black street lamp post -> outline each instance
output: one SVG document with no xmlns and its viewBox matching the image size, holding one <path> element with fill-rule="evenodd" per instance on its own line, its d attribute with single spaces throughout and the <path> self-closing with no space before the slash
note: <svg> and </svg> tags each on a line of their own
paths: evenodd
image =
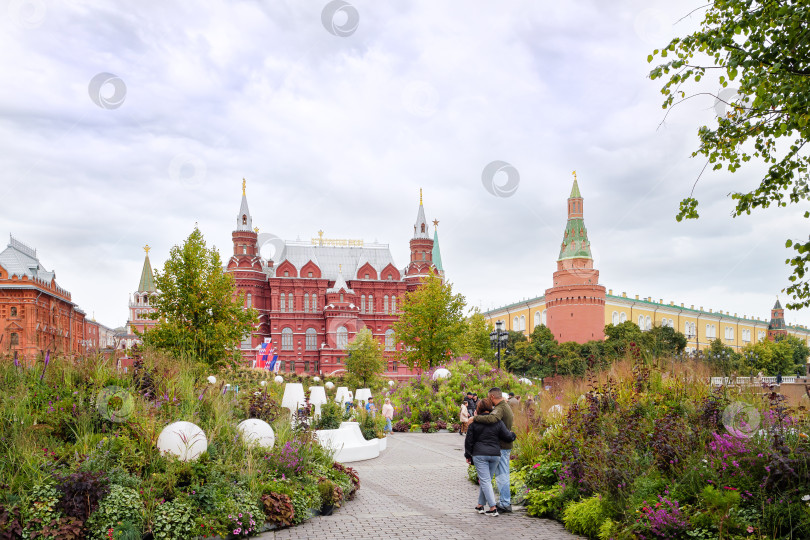
<svg viewBox="0 0 810 540">
<path fill-rule="evenodd" d="M 493 348 L 497 348 L 498 369 L 500 370 L 501 366 L 501 346 L 505 348 L 508 338 L 508 331 L 503 330 L 503 321 L 497 321 L 495 326 L 496 328 L 490 334 L 490 341 Z"/>
</svg>

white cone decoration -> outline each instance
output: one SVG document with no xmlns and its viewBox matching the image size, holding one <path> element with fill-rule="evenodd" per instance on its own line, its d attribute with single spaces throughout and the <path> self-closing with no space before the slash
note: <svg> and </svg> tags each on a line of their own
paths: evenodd
<svg viewBox="0 0 810 540">
<path fill-rule="evenodd" d="M 310 387 L 310 404 L 315 405 L 315 416 L 320 416 L 321 412 L 321 405 L 326 404 L 327 402 L 327 398 L 325 388 L 321 386 L 316 386 L 314 387 Z"/>
<path fill-rule="evenodd" d="M 315 381 L 316 383 L 321 381 L 320 377 L 316 376 L 313 379 L 314 383 Z"/>
<path fill-rule="evenodd" d="M 264 448 L 273 448 L 275 441 L 275 435 L 271 426 L 262 420 L 253 418 L 244 421 L 239 424 L 237 428 L 246 444 L 250 446 L 256 446 Z"/>
<path fill-rule="evenodd" d="M 201 454 L 207 450 L 207 439 L 202 429 L 193 423 L 184 421 L 180 421 L 168 425 L 161 432 L 157 441 L 157 448 L 163 454 L 171 454 L 176 456 L 182 461 L 188 461 L 197 459 Z"/>
<path fill-rule="evenodd" d="M 265 380 L 261 380 L 259 384 L 263 387 L 267 385 L 267 381 Z"/>
<path fill-rule="evenodd" d="M 367 403 L 369 398 L 372 397 L 371 389 L 366 388 L 357 389 L 355 393 L 355 398 L 359 401 Z"/>
<path fill-rule="evenodd" d="M 533 385 L 533 382 L 530 380 L 526 378 L 520 378 L 518 381 L 523 384 L 532 385 Z"/>
<path fill-rule="evenodd" d="M 215 376 L 212 375 L 207 378 L 207 379 L 210 384 L 216 384 L 217 380 Z"/>
<path fill-rule="evenodd" d="M 392 387 L 396 384 L 395 383 L 393 380 L 389 380 L 388 382 L 388 386 L 391 387 Z"/>
<path fill-rule="evenodd" d="M 337 387 L 335 401 L 342 404 L 346 402 L 351 400 L 350 393 L 347 387 Z"/>
<path fill-rule="evenodd" d="M 305 394 L 302 383 L 286 383 L 281 405 L 282 407 L 290 409 L 291 413 L 295 414 L 299 407 L 303 406 L 305 402 Z"/>
<path fill-rule="evenodd" d="M 432 376 L 432 380 L 436 381 L 436 380 L 449 378 L 451 374 L 450 371 L 445 368 L 439 368 L 434 372 Z"/>
<path fill-rule="evenodd" d="M 278 384 L 284 383 L 283 382 L 283 377 L 279 375 L 277 375 L 274 379 L 274 381 Z"/>
<path fill-rule="evenodd" d="M 325 387 L 330 390 L 334 388 L 335 386 L 333 382 L 330 381 L 325 383 Z"/>
</svg>

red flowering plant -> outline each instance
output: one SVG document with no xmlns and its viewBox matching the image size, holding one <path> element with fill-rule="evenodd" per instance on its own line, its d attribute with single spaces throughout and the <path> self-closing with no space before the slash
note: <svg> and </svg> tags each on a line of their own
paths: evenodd
<svg viewBox="0 0 810 540">
<path fill-rule="evenodd" d="M 684 538 L 686 533 L 691 527 L 681 510 L 678 501 L 670 499 L 666 496 L 659 495 L 657 502 L 648 505 L 646 501 L 641 509 L 637 512 L 638 516 L 633 528 L 640 540 L 659 539 L 677 539 Z"/>
</svg>

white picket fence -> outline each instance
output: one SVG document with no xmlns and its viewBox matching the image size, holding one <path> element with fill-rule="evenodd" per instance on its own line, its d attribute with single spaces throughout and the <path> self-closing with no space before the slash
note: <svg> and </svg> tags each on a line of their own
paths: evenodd
<svg viewBox="0 0 810 540">
<path fill-rule="evenodd" d="M 762 384 L 775 385 L 777 377 L 773 376 L 769 376 L 767 377 L 738 377 L 734 378 L 726 377 L 712 377 L 709 383 L 713 386 L 761 386 Z M 782 383 L 792 383 L 796 382 L 796 376 L 782 376 Z"/>
</svg>

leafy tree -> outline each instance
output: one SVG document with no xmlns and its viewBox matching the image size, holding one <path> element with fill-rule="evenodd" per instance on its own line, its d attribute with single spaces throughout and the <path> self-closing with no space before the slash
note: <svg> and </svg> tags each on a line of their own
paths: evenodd
<svg viewBox="0 0 810 540">
<path fill-rule="evenodd" d="M 683 353 L 687 344 L 687 340 L 684 334 L 668 326 L 654 326 L 652 329 L 644 334 L 644 345 L 654 358 L 658 358 L 665 356 L 679 355 Z"/>
<path fill-rule="evenodd" d="M 467 327 L 463 314 L 466 299 L 460 294 L 453 294 L 451 283 L 443 283 L 439 277 L 431 275 L 422 286 L 414 291 L 406 293 L 401 309 L 402 313 L 393 328 L 404 348 L 400 354 L 403 362 L 413 368 L 427 369 L 440 364 L 450 356 L 458 352 L 459 340 Z"/>
<path fill-rule="evenodd" d="M 152 305 L 157 311 L 149 315 L 160 322 L 143 335 L 144 344 L 167 351 L 176 356 L 189 356 L 213 366 L 224 363 L 229 355 L 238 355 L 238 344 L 243 337 L 251 332 L 258 318 L 255 309 L 245 309 L 242 295 L 234 297 L 234 285 L 232 276 L 224 272 L 220 257 L 216 249 L 208 249 L 202 233 L 196 228 L 182 245 L 173 247 L 162 271 L 155 271 L 154 282 L 160 294 L 151 298 Z"/>
<path fill-rule="evenodd" d="M 810 350 L 804 340 L 800 339 L 795 336 L 788 335 L 783 337 L 779 342 L 785 342 L 791 349 L 792 353 L 793 369 L 789 372 L 785 373 L 794 373 L 805 374 L 808 358 L 810 355 Z"/>
<path fill-rule="evenodd" d="M 616 357 L 623 357 L 628 350 L 631 343 L 635 343 L 640 346 L 644 339 L 644 334 L 641 330 L 638 325 L 631 321 L 626 321 L 617 325 L 609 324 L 605 326 L 605 330 L 606 342 Z"/>
<path fill-rule="evenodd" d="M 733 215 L 750 214 L 753 209 L 801 203 L 809 198 L 808 171 L 810 157 L 804 148 L 810 136 L 810 28 L 810 3 L 803 1 L 781 2 L 753 2 L 749 0 L 713 0 L 706 5 L 703 21 L 695 32 L 682 38 L 676 38 L 660 51 L 656 49 L 648 58 L 649 63 L 658 55 L 662 58 L 672 57 L 650 71 L 650 79 L 667 79 L 661 91 L 666 96 L 663 107 L 668 108 L 699 95 L 711 95 L 723 110 L 717 117 L 716 125 L 699 127 L 698 134 L 700 144 L 692 156 L 703 155 L 716 171 L 724 166 L 731 174 L 751 160 L 764 163 L 769 168 L 755 190 L 732 193 L 732 199 L 737 201 Z M 796 302 L 786 304 L 791 309 L 810 306 L 810 282 L 805 278 L 810 269 L 810 242 L 788 240 L 786 245 L 795 249 L 796 255 L 786 262 L 794 268 L 787 291 Z M 698 217 L 698 201 L 691 195 L 681 202 L 677 220 Z M 708 74 L 714 75 L 711 89 L 687 95 L 684 89 L 689 82 L 699 83 Z M 723 89 L 715 92 L 716 84 Z"/>
<path fill-rule="evenodd" d="M 376 339 L 368 328 L 362 328 L 348 346 L 348 355 L 346 359 L 346 369 L 348 373 L 362 380 L 363 387 L 367 387 L 370 382 L 374 380 L 375 376 L 383 371 L 384 366 L 383 351 L 383 345 Z"/>
<path fill-rule="evenodd" d="M 494 359 L 495 354 L 491 346 L 489 334 L 493 330 L 482 314 L 476 308 L 473 313 L 467 318 L 464 332 L 460 337 L 458 347 L 458 354 L 463 355 L 467 355 L 474 360 L 483 359 L 487 361 Z"/>
<path fill-rule="evenodd" d="M 769 339 L 747 345 L 742 351 L 746 366 L 754 372 L 761 372 L 767 376 L 795 374 L 799 370 L 803 372 L 805 368 L 807 346 L 799 339 L 792 336 L 786 336 L 774 342 Z"/>
<path fill-rule="evenodd" d="M 705 358 L 707 362 L 713 369 L 727 377 L 734 373 L 738 373 L 744 367 L 742 354 L 735 352 L 732 348 L 727 346 L 719 339 L 715 339 L 710 345 L 708 349 L 704 350 Z"/>
<path fill-rule="evenodd" d="M 586 361 L 581 355 L 581 344 L 574 342 L 565 342 L 560 345 L 560 356 L 555 366 L 557 374 L 564 375 L 584 375 L 588 367 Z"/>
</svg>

